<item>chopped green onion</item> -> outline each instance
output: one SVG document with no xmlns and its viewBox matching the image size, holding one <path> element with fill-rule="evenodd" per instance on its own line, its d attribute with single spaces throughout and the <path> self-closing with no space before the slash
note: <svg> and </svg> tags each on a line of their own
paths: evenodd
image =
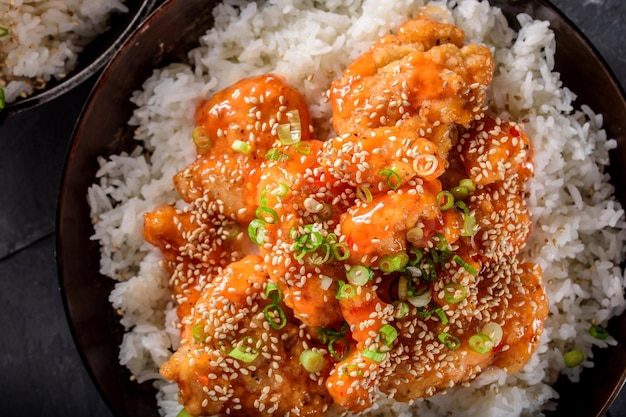
<svg viewBox="0 0 626 417">
<path fill-rule="evenodd" d="M 266 232 L 266 224 L 264 221 L 257 219 L 253 219 L 249 224 L 248 228 L 248 232 L 249 236 L 253 242 L 260 246 L 265 243 L 264 239 Z"/>
<path fill-rule="evenodd" d="M 400 175 L 392 168 L 391 169 L 387 168 L 389 169 L 384 169 L 379 172 L 381 176 L 385 177 L 388 188 L 395 190 L 400 187 L 402 183 L 402 179 Z"/>
<path fill-rule="evenodd" d="M 265 206 L 261 206 L 256 209 L 255 213 L 257 218 L 263 221 L 268 224 L 276 224 L 278 221 L 278 213 L 273 209 L 269 208 Z"/>
<path fill-rule="evenodd" d="M 374 199 L 373 198 L 372 194 L 367 186 L 361 185 L 357 187 L 356 192 L 356 196 L 361 200 L 366 202 L 370 202 Z"/>
<path fill-rule="evenodd" d="M 443 332 L 438 335 L 438 338 L 440 342 L 445 344 L 449 349 L 454 350 L 456 350 L 461 346 L 459 338 L 449 333 Z"/>
<path fill-rule="evenodd" d="M 475 235 L 477 231 L 477 223 L 475 217 L 472 215 L 463 213 L 463 228 L 461 232 L 461 236 L 463 236 L 470 237 Z"/>
<path fill-rule="evenodd" d="M 424 307 L 428 305 L 432 299 L 431 292 L 429 288 L 424 289 L 426 290 L 418 294 L 408 296 L 407 301 L 412 305 L 416 307 Z"/>
<path fill-rule="evenodd" d="M 249 154 L 252 148 L 250 144 L 244 141 L 239 140 L 235 140 L 231 146 L 233 150 L 246 154 Z"/>
<path fill-rule="evenodd" d="M 273 149 L 268 150 L 265 156 L 267 160 L 277 161 L 281 162 L 285 161 L 289 159 L 289 155 L 286 154 L 275 148 L 271 148 Z"/>
<path fill-rule="evenodd" d="M 339 301 L 340 300 L 348 298 L 353 298 L 356 294 L 356 290 L 354 286 L 350 284 L 347 284 L 343 281 L 339 280 L 338 283 L 337 293 L 336 297 Z"/>
<path fill-rule="evenodd" d="M 459 184 L 460 187 L 464 187 L 468 190 L 470 194 L 475 192 L 476 190 L 476 184 L 470 179 L 469 178 L 465 178 L 460 181 Z"/>
<path fill-rule="evenodd" d="M 469 338 L 469 347 L 474 351 L 481 354 L 485 354 L 491 351 L 494 346 L 493 341 L 487 335 L 480 333 L 474 335 Z"/>
<path fill-rule="evenodd" d="M 350 252 L 346 243 L 342 242 L 337 242 L 332 245 L 332 251 L 333 255 L 336 260 L 341 261 L 348 259 L 350 255 Z"/>
<path fill-rule="evenodd" d="M 400 319 L 405 317 L 407 316 L 409 312 L 409 308 L 408 304 L 402 301 L 394 301 L 394 306 L 395 304 L 396 310 L 394 316 L 396 319 Z"/>
<path fill-rule="evenodd" d="M 362 352 L 362 356 L 363 356 L 376 362 L 380 362 L 384 359 L 385 355 L 385 353 L 368 349 L 364 349 Z"/>
<path fill-rule="evenodd" d="M 373 271 L 369 268 L 365 266 L 361 265 L 355 265 L 350 267 L 349 271 L 346 274 L 348 280 L 352 285 L 360 286 L 364 285 L 373 278 Z"/>
<path fill-rule="evenodd" d="M 345 359 L 348 355 L 350 351 L 350 347 L 348 343 L 345 338 L 346 337 L 341 336 L 337 336 L 329 340 L 328 345 L 328 349 L 330 354 L 336 359 L 340 361 Z M 343 345 L 343 349 L 335 349 L 335 344 L 340 341 L 340 345 Z M 343 350 L 343 354 L 339 354 L 338 350 Z"/>
<path fill-rule="evenodd" d="M 6 106 L 5 93 L 3 88 L 0 88 L 0 110 L 3 110 L 5 107 Z"/>
<path fill-rule="evenodd" d="M 563 357 L 565 364 L 568 368 L 573 368 L 579 365 L 583 362 L 585 358 L 584 353 L 580 350 L 579 349 L 575 349 L 566 353 Z"/>
<path fill-rule="evenodd" d="M 211 139 L 207 129 L 201 125 L 195 127 L 192 132 L 192 139 L 194 143 L 198 149 L 204 149 L 208 148 L 211 144 Z"/>
<path fill-rule="evenodd" d="M 236 223 L 232 223 L 221 228 L 222 232 L 221 236 L 224 241 L 230 241 L 236 238 L 239 234 L 240 230 L 240 226 Z"/>
<path fill-rule="evenodd" d="M 460 284 L 456 283 L 450 283 L 445 285 L 443 289 L 444 295 L 443 300 L 451 304 L 456 304 L 464 300 L 467 296 L 468 292 L 466 287 Z"/>
<path fill-rule="evenodd" d="M 421 318 L 427 318 L 431 316 L 435 310 L 431 310 L 422 308 L 417 310 L 417 315 Z M 444 318 L 446 321 L 447 324 L 447 318 L 444 313 Z M 440 309 L 437 310 L 439 310 L 443 313 L 444 312 Z"/>
<path fill-rule="evenodd" d="M 277 303 L 282 300 L 282 293 L 280 289 L 276 283 L 272 282 L 268 282 L 266 285 L 265 292 L 266 297 L 271 300 L 275 303 Z"/>
<path fill-rule="evenodd" d="M 251 344 L 255 344 L 256 342 L 253 337 L 249 336 L 245 336 L 242 340 L 238 345 L 227 354 L 236 359 L 249 363 L 253 362 L 259 355 L 259 351 Z"/>
<path fill-rule="evenodd" d="M 424 255 L 422 250 L 414 247 L 410 247 L 409 250 L 409 260 L 408 264 L 411 266 L 418 266 L 421 261 Z M 414 255 L 413 259 L 412 260 L 410 254 Z"/>
<path fill-rule="evenodd" d="M 592 325 L 589 329 L 589 334 L 593 337 L 600 340 L 604 340 L 608 338 L 609 336 L 607 329 L 602 326 L 598 325 Z"/>
<path fill-rule="evenodd" d="M 278 125 L 277 132 L 278 137 L 280 141 L 283 145 L 292 145 L 298 143 L 301 139 L 301 123 L 299 115 L 299 111 L 297 109 L 288 112 L 287 115 L 289 123 L 285 124 Z"/>
<path fill-rule="evenodd" d="M 469 195 L 469 191 L 466 187 L 462 186 L 458 185 L 460 186 L 451 187 L 450 192 L 454 197 L 457 201 L 466 199 Z"/>
<path fill-rule="evenodd" d="M 447 191 L 441 191 L 437 194 L 436 198 L 437 204 L 439 209 L 444 210 L 448 210 L 454 207 L 455 197 L 451 192 Z"/>
<path fill-rule="evenodd" d="M 196 342 L 200 343 L 204 342 L 207 338 L 209 336 L 204 333 L 204 326 L 201 324 L 197 324 L 192 330 L 192 334 L 193 338 Z"/>
<path fill-rule="evenodd" d="M 455 201 L 455 206 L 462 210 L 464 214 L 469 215 L 469 209 L 467 205 L 462 201 L 457 201 L 456 203 Z"/>
<path fill-rule="evenodd" d="M 442 308 L 438 307 L 440 308 L 436 308 L 434 311 L 438 316 L 442 324 L 444 325 L 448 324 L 448 318 L 445 312 Z"/>
<path fill-rule="evenodd" d="M 289 186 L 283 182 L 279 182 L 276 186 L 276 187 L 272 192 L 272 194 L 278 197 L 283 197 L 288 194 L 289 190 Z"/>
<path fill-rule="evenodd" d="M 386 255 L 381 258 L 379 262 L 379 267 L 382 272 L 388 273 L 401 270 L 406 267 L 409 257 L 405 252 L 401 252 L 394 255 Z"/>
<path fill-rule="evenodd" d="M 492 341 L 494 347 L 498 346 L 502 340 L 503 336 L 503 330 L 501 326 L 497 323 L 493 322 L 489 322 L 481 329 L 480 333 L 488 336 Z"/>
<path fill-rule="evenodd" d="M 321 265 L 329 261 L 331 258 L 332 246 L 328 243 L 325 242 L 321 244 L 316 253 L 311 254 L 309 257 L 310 262 L 316 265 Z M 317 253 L 322 250 L 322 254 Z"/>
<path fill-rule="evenodd" d="M 263 311 L 265 317 L 268 322 L 273 329 L 278 330 L 284 328 L 287 323 L 287 320 L 284 312 L 282 308 L 279 304 L 273 303 L 266 306 Z"/>
<path fill-rule="evenodd" d="M 437 272 L 435 266 L 435 261 L 432 256 L 434 252 L 430 256 L 425 257 L 426 265 L 422 266 L 423 278 L 426 281 L 431 282 L 435 281 L 437 278 Z"/>
<path fill-rule="evenodd" d="M 460 266 L 464 268 L 466 271 L 472 275 L 476 276 L 478 273 L 475 268 L 470 265 L 458 255 L 454 255 L 452 259 L 455 262 Z"/>
<path fill-rule="evenodd" d="M 383 344 L 388 346 L 392 345 L 395 340 L 397 339 L 398 335 L 396 328 L 389 324 L 385 324 L 379 329 L 379 333 L 380 339 Z"/>
<path fill-rule="evenodd" d="M 305 350 L 300 354 L 299 359 L 300 362 L 307 372 L 314 373 L 319 372 L 323 369 L 325 365 L 325 361 L 324 356 L 320 353 L 316 351 L 308 349 L 310 350 Z"/>
<path fill-rule="evenodd" d="M 190 414 L 183 408 L 177 415 L 176 417 L 194 417 Z"/>
<path fill-rule="evenodd" d="M 413 163 L 413 167 L 418 176 L 422 177 L 426 177 L 434 174 L 439 166 L 439 162 L 438 158 L 434 155 L 426 154 L 422 154 L 415 159 Z"/>
<path fill-rule="evenodd" d="M 418 246 L 422 243 L 423 243 L 424 233 L 423 228 L 418 226 L 417 226 L 410 229 L 409 230 L 406 235 L 407 240 L 412 244 Z"/>
<path fill-rule="evenodd" d="M 296 152 L 303 155 L 309 155 L 311 152 L 311 145 L 305 142 L 299 142 L 295 144 L 295 148 Z"/>
</svg>

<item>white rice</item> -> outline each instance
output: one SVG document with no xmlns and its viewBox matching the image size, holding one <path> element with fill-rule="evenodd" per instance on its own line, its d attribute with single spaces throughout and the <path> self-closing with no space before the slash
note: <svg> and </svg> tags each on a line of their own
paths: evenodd
<svg viewBox="0 0 626 417">
<path fill-rule="evenodd" d="M 176 402 L 177 387 L 160 379 L 156 370 L 178 345 L 178 333 L 159 253 L 142 240 L 142 215 L 158 205 L 178 201 L 171 177 L 194 159 L 195 150 L 190 137 L 196 104 L 202 99 L 244 77 L 267 72 L 279 73 L 306 95 L 314 117 L 329 120 L 332 111 L 323 96 L 333 78 L 338 77 L 344 66 L 382 35 L 390 32 L 425 4 L 422 0 L 375 1 L 331 0 L 322 3 L 304 0 L 270 0 L 265 5 L 229 0 L 214 9 L 216 25 L 201 38 L 201 46 L 189 53 L 189 64 L 178 64 L 157 70 L 131 98 L 138 107 L 129 123 L 137 128 L 137 151 L 100 159 L 99 181 L 90 188 L 88 197 L 96 225 L 93 239 L 101 242 L 101 273 L 119 281 L 109 300 L 122 313 L 121 320 L 127 331 L 120 350 L 120 361 L 141 381 L 153 379 L 159 388 L 158 402 L 162 415 L 175 415 L 182 407 Z M 412 405 L 384 402 L 371 414 L 409 416 L 418 412 L 420 416 L 502 416 L 540 415 L 542 410 L 554 408 L 559 395 L 550 387 L 562 372 L 577 382 L 582 368 L 593 366 L 592 346 L 605 347 L 616 340 L 596 340 L 587 333 L 591 323 L 606 325 L 609 319 L 624 312 L 624 273 L 619 266 L 623 259 L 626 225 L 622 208 L 615 198 L 605 168 L 609 164 L 608 152 L 617 145 L 602 129 L 602 118 L 587 107 L 573 109 L 574 94 L 561 84 L 558 74 L 553 72 L 555 41 L 547 22 L 535 21 L 525 14 L 517 17 L 523 28 L 516 34 L 510 29 L 500 11 L 476 0 L 453 2 L 438 1 L 431 4 L 452 8 L 449 19 L 466 31 L 467 42 L 485 43 L 492 48 L 496 62 L 496 74 L 488 95 L 491 106 L 506 118 L 522 122 L 534 145 L 536 174 L 529 187 L 528 205 L 533 215 L 533 229 L 525 255 L 542 267 L 551 310 L 540 346 L 523 371 L 511 376 L 500 370 L 487 370 L 470 384 Z M 564 364 L 563 354 L 576 347 L 587 355 L 581 366 L 569 370 Z"/>
<path fill-rule="evenodd" d="M 113 13 L 126 13 L 129 9 L 123 4 L 125 0 L 0 0 L 0 27 L 7 30 L 7 35 L 0 37 L 0 88 L 4 88 L 5 100 L 9 103 L 20 97 L 26 97 L 37 89 L 43 88 L 53 78 L 62 79 L 75 67 L 79 55 L 83 48 L 99 34 L 106 30 L 109 16 Z"/>
</svg>

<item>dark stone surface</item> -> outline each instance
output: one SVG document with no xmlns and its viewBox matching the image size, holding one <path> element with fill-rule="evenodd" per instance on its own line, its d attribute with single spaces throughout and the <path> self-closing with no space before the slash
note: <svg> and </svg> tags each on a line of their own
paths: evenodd
<svg viewBox="0 0 626 417">
<path fill-rule="evenodd" d="M 0 266 L 0 415 L 55 416 L 74 416 L 111 417 L 111 413 L 101 399 L 77 352 L 65 317 L 57 280 L 53 239 L 56 195 L 66 149 L 76 118 L 93 82 L 93 78 L 61 98 L 25 113 L 15 115 L 0 128 Z M 555 4 L 574 22 L 591 41 L 615 73 L 622 86 L 626 86 L 626 49 L 623 32 L 626 27 L 626 3 L 622 0 L 587 1 L 581 0 L 553 0 Z M 621 393 L 607 415 L 611 417 L 626 417 L 626 393 Z"/>
</svg>

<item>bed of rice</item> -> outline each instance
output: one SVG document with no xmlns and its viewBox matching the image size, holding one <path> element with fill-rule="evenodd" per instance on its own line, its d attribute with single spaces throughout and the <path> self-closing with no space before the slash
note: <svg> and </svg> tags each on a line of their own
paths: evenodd
<svg viewBox="0 0 626 417">
<path fill-rule="evenodd" d="M 20 97 L 25 97 L 37 89 L 43 88 L 47 82 L 54 78 L 61 79 L 76 65 L 78 56 L 85 46 L 99 34 L 106 30 L 109 16 L 113 13 L 124 13 L 128 11 L 123 0 L 0 0 L 0 26 L 8 32 L 5 36 L 0 37 L 0 88 L 3 88 L 6 102 L 11 102 Z"/>
<path fill-rule="evenodd" d="M 120 363 L 129 368 L 140 382 L 153 379 L 159 389 L 158 402 L 162 415 L 175 415 L 179 409 L 176 385 L 160 380 L 157 369 L 179 342 L 167 286 L 167 276 L 161 267 L 159 254 L 141 239 L 142 214 L 160 204 L 178 202 L 171 177 L 196 156 L 191 137 L 195 106 L 202 99 L 244 77 L 267 72 L 278 72 L 306 95 L 314 118 L 330 119 L 330 106 L 322 99 L 332 79 L 339 75 L 345 65 L 382 35 L 390 32 L 425 4 L 420 0 L 374 1 L 331 0 L 324 2 L 301 0 L 272 0 L 262 5 L 229 0 L 214 10 L 216 25 L 201 38 L 201 46 L 189 53 L 189 62 L 157 69 L 131 99 L 138 106 L 130 122 L 136 128 L 137 151 L 100 159 L 99 178 L 87 193 L 95 223 L 94 239 L 101 243 L 101 273 L 118 281 L 110 299 L 127 330 L 120 352 Z M 542 410 L 556 407 L 558 395 L 550 386 L 561 372 L 576 381 L 582 368 L 593 366 L 592 347 L 616 343 L 612 338 L 601 342 L 587 334 L 591 323 L 606 324 L 608 319 L 624 312 L 624 273 L 619 266 L 623 258 L 626 227 L 621 206 L 613 197 L 613 189 L 604 170 L 609 163 L 608 152 L 617 145 L 602 131 L 602 117 L 584 106 L 581 110 L 572 108 L 573 95 L 553 71 L 555 40 L 547 22 L 535 21 L 523 14 L 518 17 L 523 29 L 514 34 L 499 11 L 482 2 L 470 0 L 455 2 L 430 2 L 450 10 L 450 20 L 465 30 L 467 41 L 484 43 L 493 49 L 497 72 L 489 95 L 490 105 L 504 117 L 522 122 L 535 147 L 536 176 L 531 182 L 528 203 L 533 215 L 533 227 L 526 254 L 542 267 L 551 311 L 540 347 L 525 368 L 514 376 L 498 370 L 487 370 L 470 384 L 412 405 L 383 403 L 371 414 L 412 416 L 418 409 L 420 416 L 498 416 L 539 415 Z M 564 366 L 563 354 L 576 347 L 587 355 L 581 366 L 571 369 Z"/>
</svg>

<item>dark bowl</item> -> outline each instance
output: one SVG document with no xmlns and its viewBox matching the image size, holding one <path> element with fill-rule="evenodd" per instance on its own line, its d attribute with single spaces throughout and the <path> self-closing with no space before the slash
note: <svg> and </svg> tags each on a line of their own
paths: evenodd
<svg viewBox="0 0 626 417">
<path fill-rule="evenodd" d="M 58 199 L 56 244 L 60 284 L 68 318 L 78 348 L 86 366 L 106 402 L 116 416 L 158 416 L 154 390 L 149 383 L 140 384 L 130 381 L 130 373 L 118 363 L 118 348 L 124 332 L 107 298 L 115 282 L 99 274 L 99 249 L 97 243 L 88 239 L 93 232 L 86 197 L 88 187 L 94 180 L 97 167 L 96 157 L 130 150 L 133 129 L 126 124 L 134 109 L 128 98 L 133 90 L 138 89 L 154 68 L 186 59 L 186 52 L 197 44 L 197 39 L 212 22 L 211 10 L 216 1 L 198 0 L 170 0 L 160 7 L 125 42 L 106 68 L 95 86 L 76 127 L 72 144 L 68 154 Z M 618 147 L 612 154 L 612 167 L 626 166 L 626 102 L 623 92 L 604 62 L 589 43 L 560 12 L 544 0 L 525 0 L 517 1 L 491 0 L 500 6 L 513 24 L 515 14 L 525 12 L 535 17 L 550 21 L 557 38 L 557 67 L 565 84 L 577 94 L 581 103 L 587 103 L 597 112 L 603 112 L 607 133 L 618 141 Z M 560 397 L 557 410 L 550 415 L 597 417 L 603 415 L 623 385 L 626 374 L 626 314 L 610 321 L 609 331 L 620 342 L 617 346 L 595 352 L 595 368 L 584 370 L 581 381 L 574 385 L 563 377 L 555 384 Z M 626 170 L 613 169 L 611 174 L 622 204 L 626 203 Z"/>
<path fill-rule="evenodd" d="M 0 124 L 9 117 L 17 113 L 37 106 L 47 102 L 69 91 L 99 71 L 120 48 L 124 41 L 140 23 L 155 7 L 159 0 L 127 0 L 123 3 L 130 9 L 127 13 L 114 13 L 109 20 L 109 29 L 95 38 L 92 42 L 87 45 L 79 55 L 76 67 L 65 77 L 59 80 L 53 79 L 48 82 L 45 88 L 37 91 L 25 98 L 20 98 L 6 105 L 5 109 L 0 112 Z"/>
</svg>

